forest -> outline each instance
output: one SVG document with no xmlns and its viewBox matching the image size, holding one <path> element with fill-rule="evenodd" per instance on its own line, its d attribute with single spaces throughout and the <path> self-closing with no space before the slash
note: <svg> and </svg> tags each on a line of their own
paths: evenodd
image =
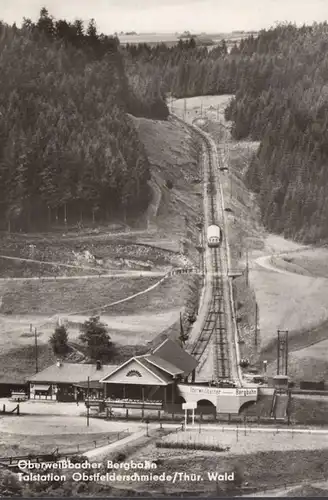
<svg viewBox="0 0 328 500">
<path fill-rule="evenodd" d="M 249 77 L 239 80 L 235 98 L 226 111 L 226 117 L 233 121 L 233 134 L 236 139 L 250 138 L 261 141 L 258 153 L 249 167 L 246 178 L 249 188 L 257 194 L 264 224 L 269 230 L 300 241 L 309 242 L 325 242 L 328 237 L 327 217 L 328 213 L 328 57 L 328 23 L 323 23 L 299 28 L 290 24 L 284 24 L 273 29 L 261 32 L 257 38 L 249 38 L 240 45 L 240 64 L 247 60 L 249 64 Z"/>
<path fill-rule="evenodd" d="M 61 20 L 56 21 L 42 8 L 37 24 L 25 18 L 21 28 L 1 23 L 0 70 L 1 91 L 0 96 L 0 228 L 12 231 L 27 231 L 48 228 L 55 224 L 74 224 L 89 220 L 111 220 L 116 217 L 125 218 L 132 214 L 139 214 L 147 207 L 150 196 L 148 182 L 150 175 L 148 158 L 128 113 L 140 114 L 147 117 L 165 119 L 169 113 L 164 98 L 152 90 L 152 84 L 148 82 L 148 93 L 136 96 L 125 72 L 123 59 L 117 38 L 98 34 L 93 19 L 85 29 L 81 20 L 71 23 Z"/>
<path fill-rule="evenodd" d="M 57 223 L 73 224 L 85 221 L 107 221 L 137 217 L 147 208 L 150 198 L 150 164 L 130 115 L 165 120 L 169 114 L 166 99 L 169 94 L 177 98 L 201 95 L 231 94 L 235 96 L 226 110 L 226 118 L 232 121 L 232 134 L 235 139 L 260 140 L 260 147 L 246 174 L 247 186 L 257 194 L 264 225 L 271 231 L 299 240 L 313 242 L 327 239 L 328 187 L 326 168 L 328 157 L 328 55 L 328 23 L 299 27 L 286 23 L 245 38 L 229 52 L 224 40 L 211 50 L 197 45 L 194 39 L 183 41 L 172 47 L 161 44 L 150 46 L 146 44 L 121 46 L 117 37 L 99 34 L 93 19 L 85 28 L 82 21 L 55 20 L 44 7 L 36 24 L 25 18 L 21 28 L 1 24 L 0 79 L 2 90 L 0 97 L 0 228 L 14 231 L 39 229 Z"/>
<path fill-rule="evenodd" d="M 146 75 L 151 72 L 160 81 L 164 93 L 170 93 L 177 98 L 201 95 L 230 94 L 235 95 L 226 111 L 226 119 L 233 121 L 232 134 L 235 139 L 249 139 L 261 141 L 259 151 L 249 167 L 246 177 L 247 186 L 257 194 L 263 222 L 268 230 L 304 242 L 322 242 L 328 238 L 328 174 L 327 170 L 328 154 L 328 55 L 328 27 L 327 22 L 299 27 L 289 23 L 284 23 L 244 39 L 228 53 L 224 40 L 212 50 L 196 46 L 195 41 L 181 42 L 174 47 L 168 48 L 163 44 L 153 48 L 145 45 L 125 47 L 125 59 L 128 74 L 136 73 Z"/>
</svg>

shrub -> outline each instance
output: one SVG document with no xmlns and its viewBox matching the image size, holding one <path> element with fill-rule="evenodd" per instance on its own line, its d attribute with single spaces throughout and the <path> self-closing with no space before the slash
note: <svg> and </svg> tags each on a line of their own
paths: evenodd
<svg viewBox="0 0 328 500">
<path fill-rule="evenodd" d="M 79 463 L 83 463 L 88 461 L 88 457 L 84 455 L 73 455 L 70 459 L 71 463 L 75 464 Z"/>
<path fill-rule="evenodd" d="M 180 443 L 176 442 L 172 442 L 156 441 L 156 448 L 179 449 L 189 449 L 193 450 L 214 451 L 221 452 L 225 451 L 229 451 L 229 447 L 224 448 L 219 445 L 202 443 L 192 442 L 182 442 Z"/>
</svg>

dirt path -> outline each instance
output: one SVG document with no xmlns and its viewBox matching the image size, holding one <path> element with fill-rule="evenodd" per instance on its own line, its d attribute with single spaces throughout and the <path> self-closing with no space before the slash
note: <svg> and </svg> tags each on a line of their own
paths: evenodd
<svg viewBox="0 0 328 500">
<path fill-rule="evenodd" d="M 93 275 L 64 276 L 56 276 L 58 277 L 50 276 L 33 277 L 21 278 L 0 278 L 0 282 L 11 282 L 40 281 L 38 280 L 47 281 L 73 280 L 86 279 L 112 278 L 122 278 L 145 277 L 162 277 L 167 274 L 163 271 L 164 272 L 156 271 L 146 271 L 130 270 L 128 271 L 119 271 L 105 274 Z"/>
<path fill-rule="evenodd" d="M 271 260 L 273 256 L 274 255 L 270 255 L 268 256 L 264 256 L 260 257 L 253 261 L 254 263 L 255 264 L 266 270 L 274 272 L 289 275 L 299 274 L 298 273 L 289 271 L 275 266 L 272 262 Z"/>
<path fill-rule="evenodd" d="M 111 452 L 124 449 L 125 446 L 130 444 L 145 436 L 146 434 L 145 428 L 141 430 L 137 431 L 130 435 L 122 439 L 104 446 L 82 453 L 90 460 L 95 459 L 99 459 L 104 456 Z"/>
<path fill-rule="evenodd" d="M 9 281 L 22 281 L 37 280 L 41 279 L 46 280 L 51 280 L 58 281 L 56 280 L 91 279 L 95 279 L 103 277 L 129 277 L 138 276 L 153 277 L 164 276 L 166 272 L 151 271 L 133 270 L 119 271 L 115 269 L 108 272 L 110 273 L 100 274 L 100 269 L 95 267 L 60 263 L 56 262 L 43 261 L 32 259 L 15 257 L 0 255 L 0 259 L 12 260 L 16 261 L 36 263 L 44 265 L 61 267 L 75 269 L 91 270 L 97 272 L 97 274 L 91 275 L 67 276 L 58 276 L 60 277 L 49 276 L 22 278 L 0 278 L 0 281 L 4 282 Z"/>
<path fill-rule="evenodd" d="M 156 234 L 158 230 L 154 229 L 146 229 L 142 230 L 138 230 L 110 232 L 96 233 L 92 232 L 85 234 L 81 234 L 83 231 L 69 234 L 61 234 L 54 237 L 54 233 L 30 233 L 26 234 L 24 233 L 11 233 L 10 232 L 11 236 L 19 237 L 23 239 L 29 238 L 34 239 L 32 238 L 42 239 L 44 238 L 49 239 L 53 239 L 59 237 L 63 240 L 74 240 L 78 239 L 80 241 L 97 240 L 101 240 L 120 237 L 125 237 L 145 235 Z"/>
</svg>

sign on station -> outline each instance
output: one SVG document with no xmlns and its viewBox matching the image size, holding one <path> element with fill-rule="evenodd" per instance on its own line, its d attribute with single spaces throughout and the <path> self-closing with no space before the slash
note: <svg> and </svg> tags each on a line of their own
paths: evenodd
<svg viewBox="0 0 328 500">
<path fill-rule="evenodd" d="M 187 402 L 182 404 L 182 409 L 185 410 L 191 409 L 192 410 L 197 408 L 197 402 Z"/>
<path fill-rule="evenodd" d="M 192 425 L 194 425 L 195 419 L 195 410 L 197 407 L 197 402 L 187 402 L 182 404 L 182 408 L 185 412 L 185 429 L 187 425 L 187 418 L 188 410 L 192 410 Z"/>
</svg>

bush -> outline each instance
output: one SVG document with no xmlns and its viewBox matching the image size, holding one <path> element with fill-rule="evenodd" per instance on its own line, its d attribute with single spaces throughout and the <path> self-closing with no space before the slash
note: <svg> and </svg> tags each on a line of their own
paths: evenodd
<svg viewBox="0 0 328 500">
<path fill-rule="evenodd" d="M 179 449 L 189 449 L 193 450 L 214 451 L 221 452 L 225 451 L 229 451 L 230 447 L 224 448 L 219 445 L 210 444 L 193 442 L 185 442 L 177 443 L 179 442 L 174 442 L 156 441 L 156 448 Z"/>
<path fill-rule="evenodd" d="M 73 455 L 70 459 L 71 463 L 75 464 L 79 463 L 83 463 L 88 461 L 88 457 L 84 455 Z"/>
<path fill-rule="evenodd" d="M 4 470 L 0 470 L 0 497 L 19 496 L 22 491 L 22 484 L 18 480 L 16 475 L 8 471 Z"/>
</svg>

